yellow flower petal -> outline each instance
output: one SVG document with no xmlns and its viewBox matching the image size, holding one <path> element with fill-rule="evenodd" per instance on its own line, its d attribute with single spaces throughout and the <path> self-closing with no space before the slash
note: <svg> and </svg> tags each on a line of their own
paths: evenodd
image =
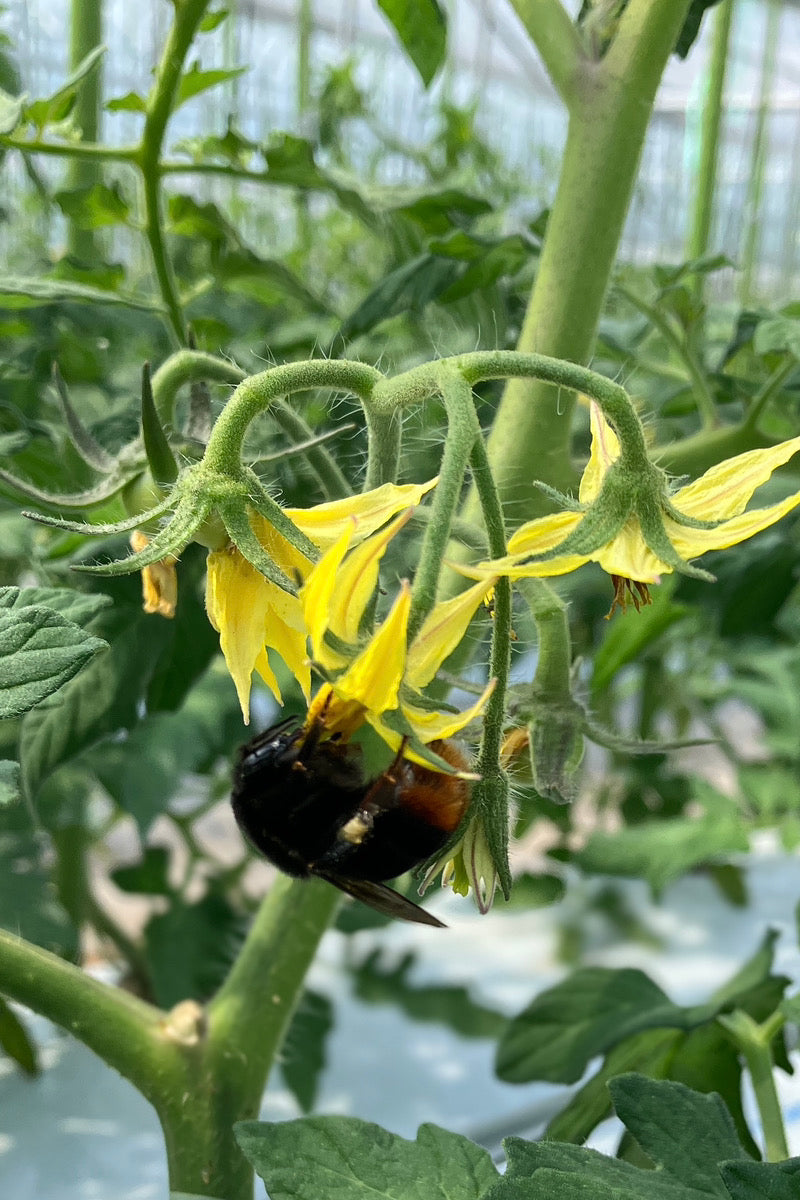
<svg viewBox="0 0 800 1200">
<path fill-rule="evenodd" d="M 312 655 L 317 662 L 330 669 L 344 665 L 344 659 L 327 648 L 323 639 L 329 626 L 329 614 L 332 597 L 337 586 L 337 573 L 350 545 L 355 530 L 356 520 L 350 518 L 339 538 L 333 543 L 313 569 L 300 592 L 300 596 L 306 625 L 311 639 Z"/>
<path fill-rule="evenodd" d="M 364 541 L 349 554 L 337 576 L 335 590 L 330 597 L 328 627 L 335 634 L 347 643 L 354 644 L 358 641 L 360 623 L 366 607 L 374 592 L 377 583 L 380 563 L 391 540 L 409 520 L 413 510 L 408 509 L 378 533 Z"/>
<path fill-rule="evenodd" d="M 423 624 L 409 650 L 405 677 L 407 684 L 416 689 L 421 689 L 429 683 L 443 662 L 453 651 L 463 638 L 471 620 L 497 577 L 489 577 L 452 599 L 436 605 Z"/>
<path fill-rule="evenodd" d="M 245 724 L 249 724 L 249 708 L 252 670 L 264 646 L 265 579 L 233 548 L 209 553 L 207 563 L 206 607 L 210 621 L 220 634 L 220 644 L 228 670 L 235 684 Z"/>
<path fill-rule="evenodd" d="M 500 575 L 510 579 L 543 578 L 565 574 L 575 570 L 590 560 L 587 555 L 565 555 L 538 562 L 526 562 L 528 554 L 524 553 L 469 566 L 452 563 L 453 568 L 466 577 L 473 579 L 480 579 L 488 581 Z"/>
<path fill-rule="evenodd" d="M 775 469 L 786 462 L 800 450 L 800 436 L 771 447 L 749 451 L 717 464 L 697 480 L 679 489 L 672 498 L 674 505 L 680 512 L 697 519 L 707 520 L 728 518 L 742 513 L 755 490 L 769 479 Z"/>
<path fill-rule="evenodd" d="M 266 649 L 262 647 L 254 665 L 254 668 L 262 680 L 272 693 L 279 705 L 283 703 L 280 688 L 276 677 L 269 664 Z"/>
<path fill-rule="evenodd" d="M 508 543 L 509 555 L 535 555 L 545 553 L 557 546 L 580 524 L 584 514 L 579 512 L 561 511 L 525 523 L 513 534 Z"/>
<path fill-rule="evenodd" d="M 491 680 L 478 700 L 469 708 L 459 713 L 439 712 L 420 709 L 410 704 L 402 704 L 402 711 L 419 740 L 425 744 L 438 739 L 446 739 L 455 735 L 468 725 L 474 718 L 482 713 L 496 685 L 496 680 Z"/>
<path fill-rule="evenodd" d="M 340 500 L 318 505 L 311 509 L 286 509 L 287 514 L 304 533 L 320 548 L 326 548 L 339 538 L 351 517 L 356 517 L 358 521 L 358 536 L 360 540 L 370 535 L 399 511 L 417 505 L 422 497 L 436 485 L 437 478 L 425 483 L 404 485 L 385 484 L 376 489 Z"/>
<path fill-rule="evenodd" d="M 649 550 L 644 540 L 638 520 L 634 518 L 630 518 L 611 542 L 590 555 L 589 559 L 598 563 L 609 574 L 637 580 L 643 583 L 657 583 L 662 574 L 669 573 L 674 569 L 660 560 Z"/>
<path fill-rule="evenodd" d="M 582 477 L 579 490 L 579 500 L 587 505 L 595 500 L 601 489 L 604 477 L 610 466 L 620 457 L 620 445 L 616 434 L 606 421 L 599 407 L 594 401 L 590 403 L 590 415 L 592 438 L 590 457 Z"/>
<path fill-rule="evenodd" d="M 398 692 L 405 668 L 407 631 L 411 600 L 409 584 L 405 581 L 391 611 L 377 632 L 347 670 L 334 684 L 335 700 L 330 703 L 333 707 L 337 700 L 356 701 L 367 711 L 378 714 L 397 707 Z"/>
<path fill-rule="evenodd" d="M 711 530 L 691 529 L 677 525 L 671 518 L 665 516 L 665 525 L 670 540 L 682 557 L 693 558 L 711 550 L 724 549 L 747 539 L 772 525 L 800 504 L 800 492 L 796 492 L 774 505 L 741 513 Z"/>
</svg>

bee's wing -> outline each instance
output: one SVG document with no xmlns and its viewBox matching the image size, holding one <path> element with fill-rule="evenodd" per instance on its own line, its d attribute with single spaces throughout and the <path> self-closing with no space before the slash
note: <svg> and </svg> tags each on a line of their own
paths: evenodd
<svg viewBox="0 0 800 1200">
<path fill-rule="evenodd" d="M 436 927 L 445 927 L 443 922 L 421 907 L 392 889 L 381 883 L 355 879 L 319 872 L 314 872 L 352 897 L 359 900 L 384 915 Z"/>
</svg>

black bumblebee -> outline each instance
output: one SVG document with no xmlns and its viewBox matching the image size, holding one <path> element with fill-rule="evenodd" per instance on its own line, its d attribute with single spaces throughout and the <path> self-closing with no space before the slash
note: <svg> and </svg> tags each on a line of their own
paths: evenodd
<svg viewBox="0 0 800 1200">
<path fill-rule="evenodd" d="M 427 769 L 403 757 L 403 747 L 389 768 L 372 780 L 364 780 L 357 748 L 334 737 L 323 740 L 324 727 L 321 721 L 306 731 L 293 717 L 267 729 L 240 749 L 234 773 L 232 805 L 237 822 L 253 846 L 285 873 L 297 877 L 318 876 L 386 915 L 440 927 L 441 921 L 382 883 L 412 869 L 442 849 L 460 822 L 469 801 L 469 785 L 464 779 Z M 467 769 L 466 757 L 458 745 L 450 740 L 433 742 L 429 748 L 459 771 Z"/>
</svg>

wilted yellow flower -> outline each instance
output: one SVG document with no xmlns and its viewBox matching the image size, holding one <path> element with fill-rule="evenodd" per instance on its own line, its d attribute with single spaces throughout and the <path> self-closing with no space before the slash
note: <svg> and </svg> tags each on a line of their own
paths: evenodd
<svg viewBox="0 0 800 1200">
<path fill-rule="evenodd" d="M 174 618 L 177 604 L 177 584 L 176 559 L 172 555 L 144 567 L 141 572 L 142 578 L 143 602 L 144 611 L 149 614 L 157 614 L 167 618 Z M 134 530 L 130 536 L 130 545 L 135 554 L 149 545 L 150 540 L 141 530 Z"/>
<path fill-rule="evenodd" d="M 264 577 L 233 545 L 208 554 L 206 605 L 210 621 L 219 632 L 221 648 L 238 694 L 245 722 L 248 723 L 252 671 L 256 669 L 279 703 L 283 697 L 266 653 L 270 649 L 279 654 L 309 700 L 311 679 L 307 647 L 307 630 L 302 601 Z M 356 542 L 369 536 L 400 510 L 416 504 L 435 484 L 435 480 L 419 485 L 387 485 L 359 495 L 305 509 L 286 509 L 288 517 L 323 552 L 336 543 L 346 528 Z M 258 513 L 250 512 L 250 525 L 269 556 L 288 578 L 306 580 L 313 564 Z"/>
</svg>

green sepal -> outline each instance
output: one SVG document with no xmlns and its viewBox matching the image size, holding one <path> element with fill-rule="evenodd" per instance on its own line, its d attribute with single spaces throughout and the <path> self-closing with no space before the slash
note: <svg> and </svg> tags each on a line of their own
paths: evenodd
<svg viewBox="0 0 800 1200">
<path fill-rule="evenodd" d="M 210 506 L 206 506 L 185 513 L 180 505 L 169 524 L 158 533 L 142 550 L 132 553 L 124 559 L 116 560 L 103 564 L 73 564 L 72 569 L 82 573 L 106 576 L 117 576 L 139 570 L 171 555 L 177 557 L 191 539 L 194 531 L 207 517 Z"/>
<path fill-rule="evenodd" d="M 98 471 L 105 474 L 112 472 L 115 467 L 115 460 L 96 440 L 85 426 L 72 405 L 66 386 L 57 363 L 54 361 L 52 368 L 52 380 L 60 401 L 65 423 L 75 449 L 86 464 Z"/>
<path fill-rule="evenodd" d="M 281 507 L 269 494 L 252 468 L 243 468 L 243 478 L 248 490 L 249 503 L 268 523 L 296 549 L 306 556 L 314 564 L 319 558 L 319 548 L 296 526 Z"/>
<path fill-rule="evenodd" d="M 24 510 L 21 515 L 38 523 L 67 531 L 85 534 L 89 536 L 111 536 L 137 528 L 164 515 L 172 506 L 172 498 L 167 498 L 151 509 L 113 523 L 97 523 L 72 521 Z"/>
<path fill-rule="evenodd" d="M 578 500 L 541 481 L 533 481 L 533 486 L 539 491 L 552 500 L 563 510 L 577 512 L 586 512 L 588 508 L 587 504 L 582 503 Z"/>
<path fill-rule="evenodd" d="M 219 506 L 219 514 L 226 529 L 239 552 L 271 582 L 284 591 L 293 596 L 297 596 L 297 586 L 280 569 L 267 554 L 254 532 L 245 511 L 235 503 L 230 502 Z"/>
<path fill-rule="evenodd" d="M 151 474 L 156 483 L 166 485 L 174 483 L 178 476 L 178 467 L 159 417 L 154 401 L 151 383 L 149 362 L 145 362 L 142 369 L 141 414 L 141 422 L 142 436 L 146 455 Z"/>
</svg>

